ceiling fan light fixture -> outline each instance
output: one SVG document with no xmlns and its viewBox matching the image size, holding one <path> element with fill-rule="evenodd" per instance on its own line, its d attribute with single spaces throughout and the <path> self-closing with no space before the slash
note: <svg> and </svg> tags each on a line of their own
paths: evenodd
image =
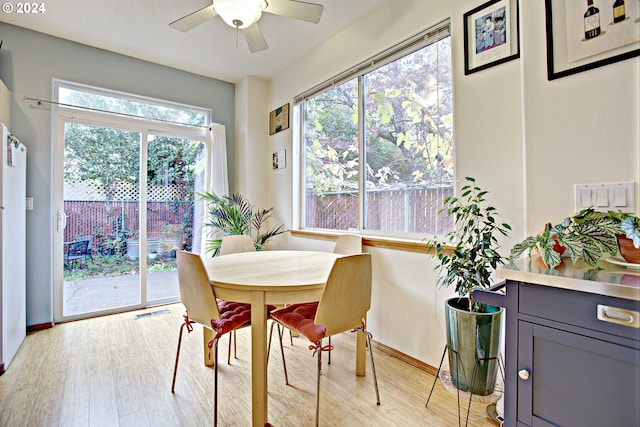
<svg viewBox="0 0 640 427">
<path fill-rule="evenodd" d="M 221 16 L 224 21 L 230 26 L 237 29 L 243 29 L 249 27 L 260 19 L 263 9 L 266 8 L 267 4 L 265 0 L 213 0 L 213 7 L 217 14 Z"/>
</svg>

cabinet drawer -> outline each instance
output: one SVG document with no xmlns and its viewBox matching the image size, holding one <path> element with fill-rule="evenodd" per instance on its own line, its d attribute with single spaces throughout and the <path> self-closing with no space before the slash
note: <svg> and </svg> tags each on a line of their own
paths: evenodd
<svg viewBox="0 0 640 427">
<path fill-rule="evenodd" d="M 519 313 L 526 314 L 579 327 L 640 341 L 640 328 L 625 324 L 613 323 L 618 319 L 612 318 L 607 321 L 598 319 L 598 306 L 608 307 L 608 311 L 613 309 L 614 317 L 620 317 L 623 323 L 627 312 L 640 313 L 640 302 L 575 291 L 525 283 L 519 283 Z M 615 313 L 619 309 L 620 316 Z"/>
</svg>

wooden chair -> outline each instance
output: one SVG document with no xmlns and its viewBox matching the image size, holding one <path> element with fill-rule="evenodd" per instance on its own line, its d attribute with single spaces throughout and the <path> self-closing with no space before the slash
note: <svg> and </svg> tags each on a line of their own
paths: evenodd
<svg viewBox="0 0 640 427">
<path fill-rule="evenodd" d="M 358 235 L 352 234 L 341 234 L 338 238 L 334 247 L 333 253 L 347 255 L 353 255 L 362 253 L 362 237 Z M 327 363 L 330 364 L 331 362 L 331 352 L 329 352 L 328 357 Z M 329 335 L 328 343 L 329 341 L 329 346 L 331 346 L 331 338 Z"/>
<path fill-rule="evenodd" d="M 222 237 L 222 240 L 219 253 L 218 255 L 221 256 L 235 253 L 248 252 L 252 252 L 256 251 L 252 238 L 248 235 L 228 235 Z M 237 347 L 236 334 L 235 331 L 229 335 L 229 343 L 227 364 L 230 364 L 232 343 L 233 343 L 234 358 L 237 358 Z"/>
<path fill-rule="evenodd" d="M 362 237 L 355 234 L 343 234 L 338 237 L 332 253 L 347 255 L 353 255 L 362 253 Z M 280 340 L 280 345 L 282 349 L 282 331 L 280 327 L 278 327 L 278 332 Z M 273 325 L 272 323 L 269 338 L 269 348 L 270 348 L 273 331 Z M 331 354 L 329 351 L 327 363 L 331 364 Z M 329 335 L 328 342 L 331 347 L 331 338 Z M 288 376 L 286 370 L 285 368 L 285 378 L 288 378 Z M 317 302 L 308 303 L 308 304 L 317 305 Z M 291 336 L 291 330 L 290 332 L 290 338 Z M 288 385 L 288 379 L 287 380 Z"/>
<path fill-rule="evenodd" d="M 322 347 L 322 339 L 345 331 L 358 330 L 365 334 L 367 344 L 371 357 L 372 370 L 376 394 L 377 404 L 380 405 L 380 401 L 370 336 L 366 328 L 365 320 L 366 314 L 370 307 L 372 279 L 370 254 L 357 254 L 338 258 L 335 262 L 323 291 L 323 295 L 318 303 L 312 303 L 294 304 L 271 312 L 271 318 L 277 323 L 298 332 L 314 344 L 309 347 L 317 356 L 316 427 L 319 422 L 321 356 L 323 351 L 332 351 L 331 346 Z"/>
<path fill-rule="evenodd" d="M 248 235 L 229 235 L 227 236 L 223 236 L 222 239 L 219 255 L 224 255 L 234 253 L 247 252 L 251 252 L 256 251 L 252 238 Z"/>
<path fill-rule="evenodd" d="M 338 238 L 334 247 L 333 253 L 339 254 L 350 255 L 362 253 L 362 237 L 358 235 L 352 234 L 341 234 Z"/>
<path fill-rule="evenodd" d="M 213 340 L 209 344 L 209 358 L 212 350 L 214 354 L 214 425 L 217 425 L 218 370 L 217 350 L 219 338 L 225 334 L 250 325 L 251 319 L 251 304 L 246 304 L 217 300 L 213 288 L 210 283 L 205 267 L 199 255 L 184 251 L 176 251 L 180 297 L 187 310 L 184 316 L 185 321 L 181 324 L 176 356 L 171 390 L 174 394 L 183 330 L 186 326 L 189 333 L 193 328 L 192 323 L 198 323 L 212 330 L 214 334 Z"/>
</svg>

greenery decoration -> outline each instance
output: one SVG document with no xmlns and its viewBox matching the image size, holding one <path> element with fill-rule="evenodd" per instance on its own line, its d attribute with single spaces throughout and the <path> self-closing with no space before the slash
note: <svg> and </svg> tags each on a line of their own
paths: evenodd
<svg viewBox="0 0 640 427">
<path fill-rule="evenodd" d="M 527 238 L 513 247 L 511 251 L 511 260 L 517 259 L 525 253 L 537 252 L 546 266 L 553 269 L 561 263 L 561 253 L 568 255 L 574 264 L 581 258 L 590 266 L 599 269 L 598 263 L 604 254 L 610 254 L 616 256 L 618 252 L 616 235 L 626 233 L 629 238 L 635 237 L 633 246 L 640 247 L 640 219 L 626 214 L 612 211 L 600 212 L 591 207 L 582 210 L 575 215 L 564 219 L 561 223 L 553 226 L 548 225 L 542 233 Z"/>
<path fill-rule="evenodd" d="M 445 241 L 439 241 L 437 235 L 432 239 L 427 239 L 427 246 L 434 250 L 439 263 L 434 269 L 440 272 L 438 284 L 446 287 L 453 286 L 460 297 L 466 296 L 469 300 L 469 311 L 480 311 L 481 304 L 475 302 L 472 297 L 472 290 L 476 288 L 487 288 L 491 286 L 492 282 L 491 274 L 499 264 L 503 264 L 509 259 L 498 253 L 499 246 L 496 235 L 500 234 L 506 236 L 511 229 L 508 224 L 496 222 L 497 210 L 492 206 L 487 206 L 485 197 L 488 192 L 475 185 L 475 179 L 471 177 L 466 177 L 467 185 L 463 186 L 460 197 L 452 197 L 445 199 L 444 203 L 447 208 L 447 214 L 454 217 L 454 230 L 443 236 Z"/>
<path fill-rule="evenodd" d="M 635 248 L 640 248 L 640 218 L 633 216 L 629 216 L 621 219 L 621 228 L 624 232 L 627 238 L 632 239 Z"/>
<path fill-rule="evenodd" d="M 197 193 L 207 204 L 209 219 L 202 225 L 212 228 L 213 239 L 206 241 L 206 252 L 213 252 L 213 257 L 218 254 L 223 235 L 239 235 L 243 234 L 251 236 L 256 250 L 263 250 L 266 242 L 273 237 L 286 231 L 283 224 L 273 227 L 268 227 L 268 222 L 273 213 L 273 207 L 266 209 L 258 209 L 243 196 L 235 193 L 230 196 L 219 196 L 211 192 Z"/>
</svg>

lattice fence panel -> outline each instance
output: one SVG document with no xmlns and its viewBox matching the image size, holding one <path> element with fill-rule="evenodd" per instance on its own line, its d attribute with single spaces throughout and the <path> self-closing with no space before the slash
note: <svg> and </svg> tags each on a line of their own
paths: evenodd
<svg viewBox="0 0 640 427">
<path fill-rule="evenodd" d="M 127 183 L 123 183 L 115 186 L 112 190 L 108 192 L 101 183 L 95 180 L 72 181 L 66 180 L 64 186 L 64 200 L 80 200 L 103 201 L 108 199 L 115 200 L 138 200 L 138 186 Z M 151 201 L 180 200 L 184 200 L 188 194 L 186 185 L 182 184 L 160 185 L 149 184 L 147 188 L 147 198 Z"/>
</svg>

